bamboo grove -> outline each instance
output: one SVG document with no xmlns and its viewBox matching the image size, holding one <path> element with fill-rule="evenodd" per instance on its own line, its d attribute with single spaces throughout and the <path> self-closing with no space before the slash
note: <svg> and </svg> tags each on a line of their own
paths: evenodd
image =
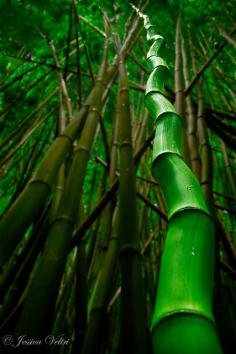
<svg viewBox="0 0 236 354">
<path fill-rule="evenodd" d="M 235 348 L 236 312 L 236 245 L 235 241 L 236 219 L 235 154 L 236 150 L 235 99 L 235 28 L 233 2 L 212 1 L 211 5 L 199 0 L 198 6 L 190 1 L 141 1 L 134 4 L 105 1 L 99 4 L 95 1 L 46 1 L 1 3 L 0 10 L 5 9 L 6 19 L 1 19 L 0 28 L 7 37 L 0 35 L 0 212 L 0 338 L 1 352 L 84 354 L 233 353 Z"/>
</svg>

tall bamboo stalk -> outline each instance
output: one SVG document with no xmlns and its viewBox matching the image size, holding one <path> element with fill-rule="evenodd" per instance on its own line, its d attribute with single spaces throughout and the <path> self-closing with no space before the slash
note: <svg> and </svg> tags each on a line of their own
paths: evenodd
<svg viewBox="0 0 236 354">
<path fill-rule="evenodd" d="M 120 103 L 120 114 L 119 135 L 120 145 L 119 149 L 120 153 L 120 175 L 119 198 L 119 220 L 120 252 L 121 285 L 122 289 L 121 296 L 121 350 L 123 354 L 134 352 L 138 354 L 145 354 L 147 350 L 147 345 L 145 313 L 144 282 L 142 275 L 141 264 L 142 259 L 140 249 L 138 230 L 136 198 L 136 188 L 134 166 L 132 142 L 130 111 L 128 89 L 128 82 L 126 69 L 124 63 L 124 58 L 119 50 L 119 81 Z"/>
<path fill-rule="evenodd" d="M 176 111 L 182 119 L 183 129 L 182 139 L 183 139 L 182 145 L 183 147 L 183 157 L 187 164 L 189 164 L 189 151 L 187 148 L 186 127 L 185 112 L 185 99 L 184 101 L 185 95 L 183 86 L 182 69 L 181 46 L 181 18 L 180 13 L 177 19 L 176 29 L 175 48 L 175 103 L 175 107 Z"/>
<path fill-rule="evenodd" d="M 201 163 L 198 150 L 198 142 L 196 134 L 197 128 L 197 119 L 191 94 L 189 94 L 186 98 L 187 120 L 187 139 L 190 157 L 191 166 L 194 174 L 200 182 L 201 167 Z M 183 66 L 183 70 L 185 82 L 185 89 L 189 84 L 190 82 L 188 68 L 188 59 L 186 51 L 185 46 L 184 38 L 182 36 L 182 48 Z"/>
<path fill-rule="evenodd" d="M 214 227 L 202 194 L 199 184 L 189 168 L 184 163 L 181 154 L 181 119 L 171 104 L 163 95 L 163 81 L 168 72 L 167 66 L 163 59 L 158 56 L 158 51 L 163 40 L 161 36 L 157 35 L 147 16 L 139 13 L 144 19 L 144 25 L 147 31 L 147 39 L 153 43 L 147 55 L 147 59 L 152 63 L 153 70 L 147 82 L 146 97 L 146 104 L 152 116 L 156 121 L 156 137 L 154 145 L 152 171 L 163 190 L 168 206 L 168 212 L 169 224 L 164 251 L 162 258 L 156 303 L 152 324 L 153 353 L 222 353 L 215 330 L 212 309 L 212 298 L 214 259 Z"/>
<path fill-rule="evenodd" d="M 201 174 L 200 181 L 202 190 L 207 204 L 211 212 L 213 213 L 213 206 L 212 183 L 212 154 L 208 136 L 207 128 L 205 120 L 205 108 L 204 97 L 201 85 L 201 80 L 199 80 L 196 86 L 197 86 L 198 105 L 197 112 L 197 129 L 199 140 L 201 147 L 201 156 L 202 154 L 201 163 Z M 193 70 L 195 75 L 197 75 L 197 63 L 196 56 L 191 38 L 190 31 L 189 34 L 189 38 L 190 50 L 192 61 Z"/>
<path fill-rule="evenodd" d="M 107 315 L 107 308 L 111 289 L 114 276 L 113 272 L 116 264 L 118 253 L 119 239 L 117 233 L 118 218 L 117 215 L 117 208 L 114 216 L 111 235 L 109 243 L 102 266 L 101 270 L 98 276 L 97 282 L 95 285 L 94 293 L 92 303 L 90 307 L 89 320 L 82 351 L 82 354 L 91 354 L 95 352 L 100 350 L 102 342 L 105 337 L 105 330 Z"/>
</svg>

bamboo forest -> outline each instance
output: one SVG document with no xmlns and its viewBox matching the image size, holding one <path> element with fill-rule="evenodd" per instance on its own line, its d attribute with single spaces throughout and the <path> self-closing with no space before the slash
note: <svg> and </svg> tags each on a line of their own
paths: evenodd
<svg viewBox="0 0 236 354">
<path fill-rule="evenodd" d="M 0 353 L 89 354 L 236 354 L 236 85 L 236 9 L 234 0 L 135 0 L 131 1 L 113 0 L 0 0 L 0 338 Z"/>
</svg>

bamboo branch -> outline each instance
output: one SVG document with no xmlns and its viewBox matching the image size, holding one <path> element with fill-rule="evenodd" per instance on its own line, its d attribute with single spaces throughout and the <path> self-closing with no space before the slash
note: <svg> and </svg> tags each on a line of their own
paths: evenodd
<svg viewBox="0 0 236 354">
<path fill-rule="evenodd" d="M 224 41 L 219 45 L 217 49 L 206 61 L 197 72 L 189 85 L 185 90 L 185 98 L 190 93 L 195 85 L 199 80 L 202 76 L 205 71 L 210 65 L 217 57 L 221 52 L 223 50 L 227 43 L 227 41 Z M 236 29 L 235 29 L 229 34 L 233 34 L 234 33 Z"/>
<path fill-rule="evenodd" d="M 232 44 L 235 49 L 236 47 L 236 40 L 229 35 L 224 29 L 217 25 L 217 30 L 218 28 L 219 32 L 224 38 L 225 39 L 231 44 Z"/>
</svg>

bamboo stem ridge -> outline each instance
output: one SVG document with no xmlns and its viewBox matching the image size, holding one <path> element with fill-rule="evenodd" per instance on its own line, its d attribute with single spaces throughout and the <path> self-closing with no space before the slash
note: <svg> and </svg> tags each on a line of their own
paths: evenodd
<svg viewBox="0 0 236 354">
<path fill-rule="evenodd" d="M 149 18 L 138 11 L 139 15 L 144 18 L 144 26 L 147 31 L 147 39 L 152 45 L 147 55 L 147 60 L 153 65 L 153 70 L 147 82 L 146 95 L 146 105 L 156 123 L 156 132 L 153 150 L 152 172 L 162 189 L 168 206 L 168 212 L 169 224 L 164 251 L 162 258 L 156 303 L 152 323 L 152 338 L 154 353 L 222 353 L 216 333 L 212 311 L 212 300 L 214 261 L 214 226 L 202 194 L 200 186 L 196 178 L 184 162 L 181 153 L 182 122 L 174 107 L 163 95 L 164 80 L 168 73 L 168 69 L 164 60 L 157 54 L 164 38 L 156 34 L 154 28 L 150 23 Z"/>
</svg>

